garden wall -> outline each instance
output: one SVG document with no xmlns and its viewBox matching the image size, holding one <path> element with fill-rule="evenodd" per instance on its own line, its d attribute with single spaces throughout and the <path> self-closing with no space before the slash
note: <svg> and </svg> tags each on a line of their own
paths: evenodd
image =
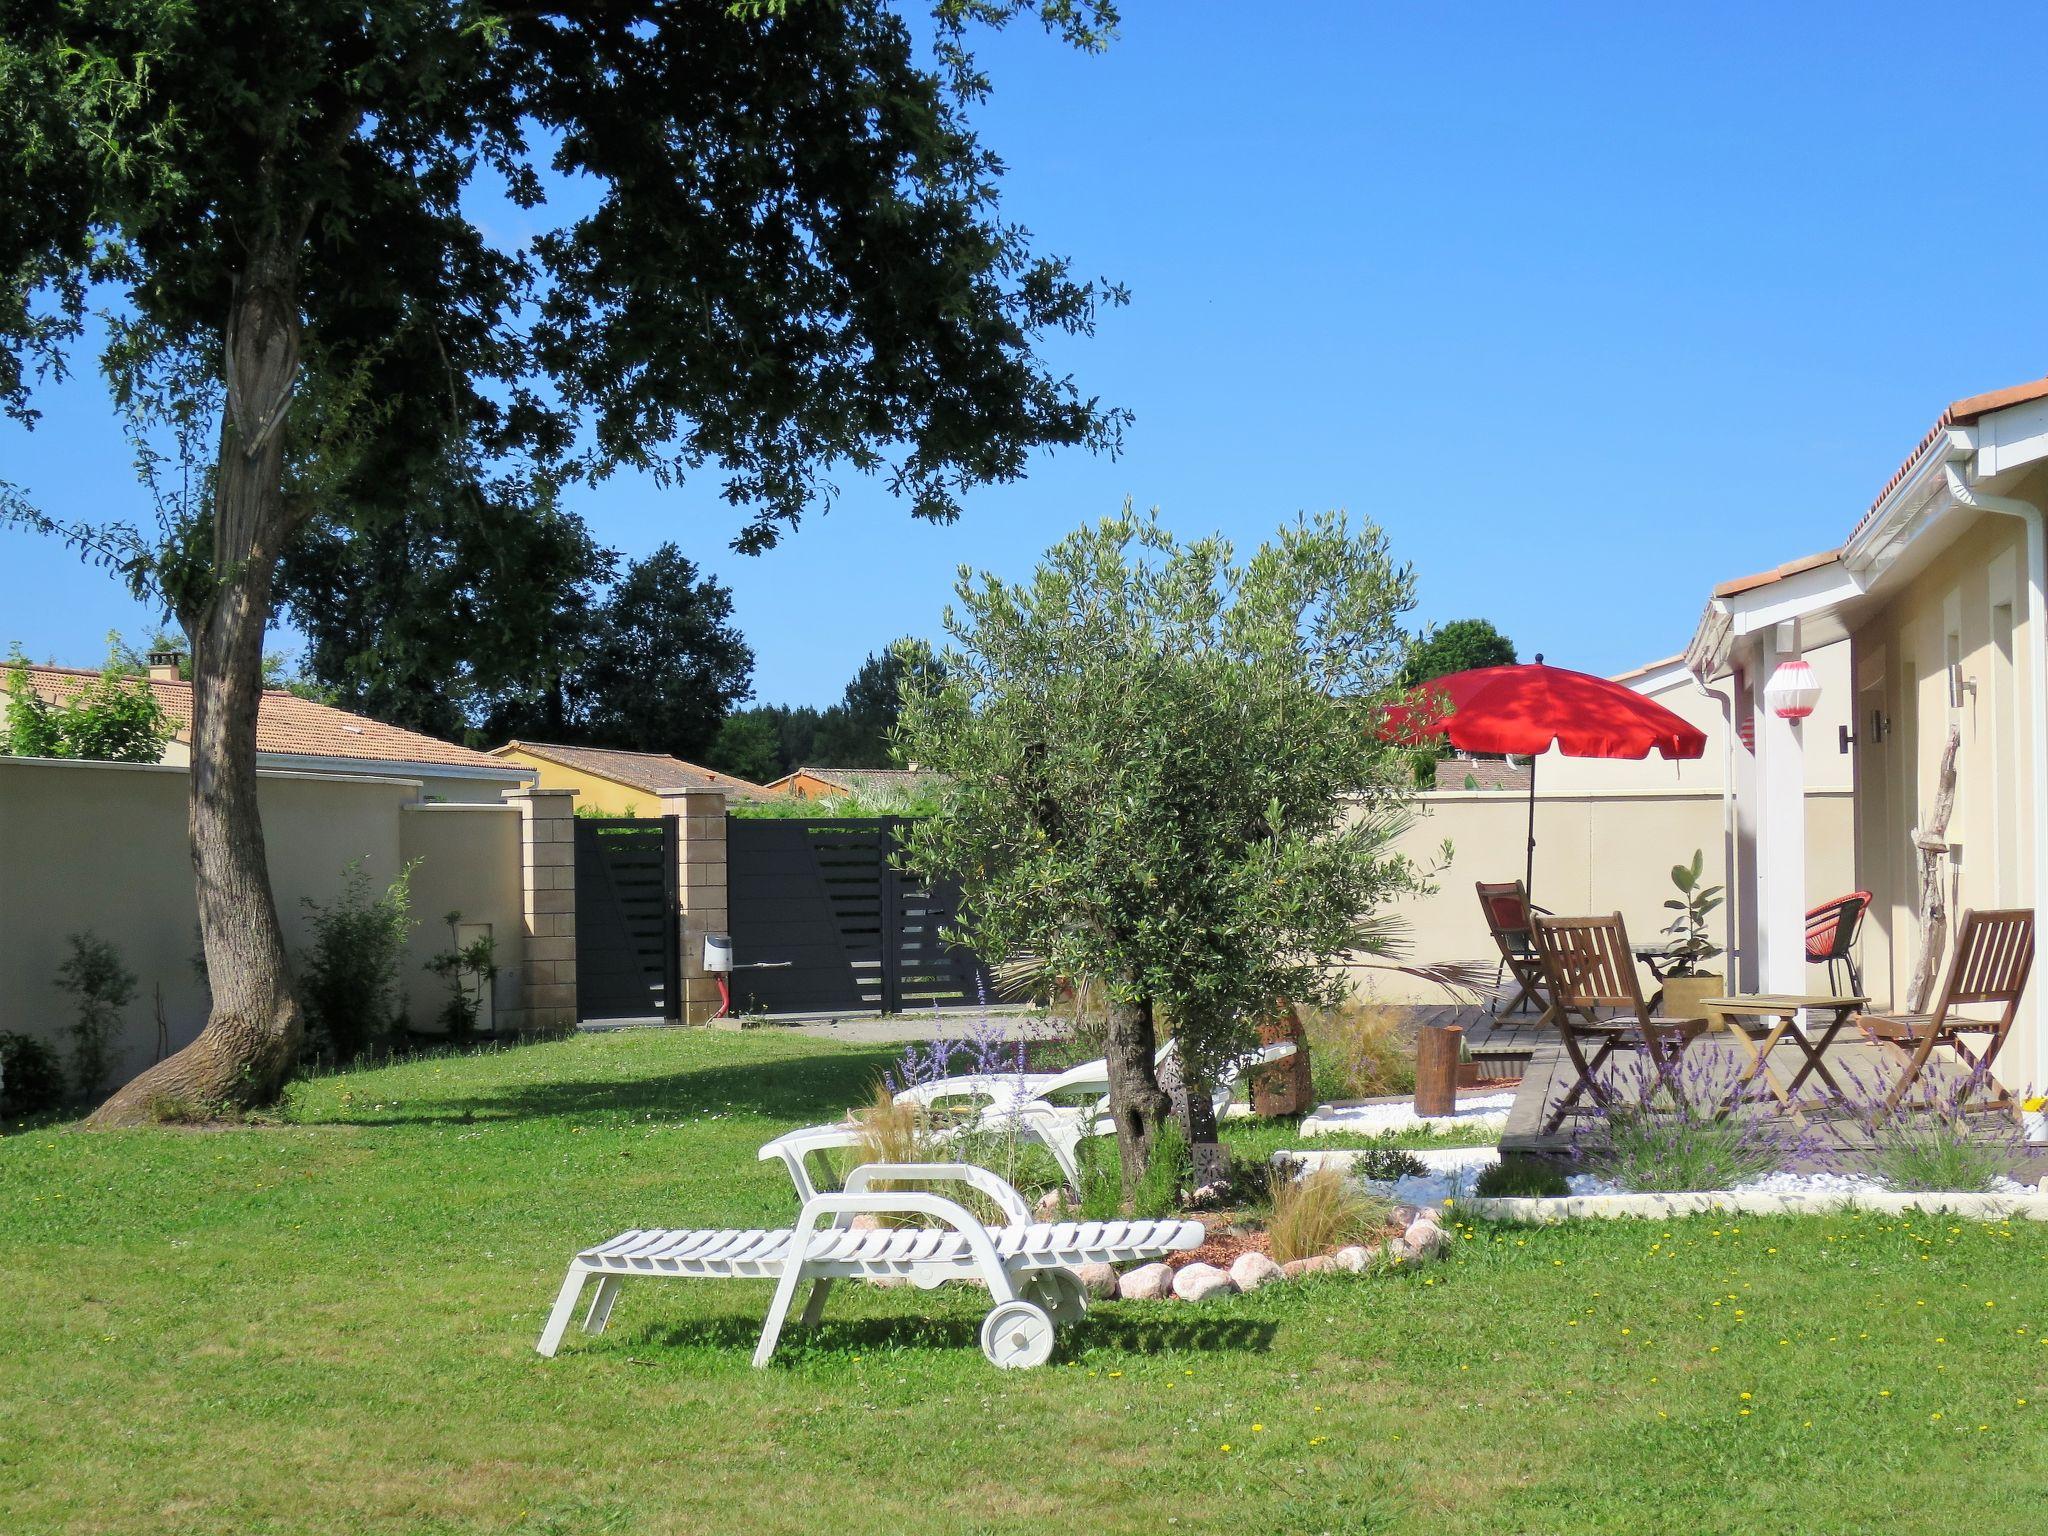
<svg viewBox="0 0 2048 1536">
<path fill-rule="evenodd" d="M 167 1049 L 180 1048 L 203 1026 L 207 999 L 196 968 L 197 916 L 186 830 L 187 772 L 183 767 L 0 758 L 0 1030 L 25 1032 L 63 1046 L 71 1007 L 51 983 L 70 934 L 88 929 L 113 944 L 140 984 L 120 1044 L 119 1071 L 131 1073 L 157 1056 L 159 998 Z M 519 811 L 508 805 L 422 804 L 419 780 L 264 771 L 258 787 L 272 882 L 286 936 L 295 955 L 308 937 L 302 898 L 332 902 L 348 861 L 360 858 L 381 888 L 409 859 L 420 859 L 413 886 L 413 913 L 421 922 L 403 973 L 408 1010 L 416 1026 L 429 1028 L 441 1005 L 444 985 L 421 970 L 426 958 L 449 943 L 443 914 L 460 908 L 466 921 L 490 924 L 501 969 L 493 1000 L 498 1028 L 517 1027 L 523 937 Z"/>
<path fill-rule="evenodd" d="M 1561 915 L 1623 913 L 1632 942 L 1654 941 L 1671 916 L 1662 903 L 1674 894 L 1669 869 L 1702 849 L 1708 881 L 1725 885 L 1722 797 L 1718 791 L 1620 791 L 1544 793 L 1538 790 L 1534 901 Z M 1529 807 L 1523 795 L 1499 791 L 1439 791 L 1419 795 L 1420 817 L 1398 846 L 1424 866 L 1434 865 L 1446 839 L 1453 845 L 1453 861 L 1436 877 L 1437 893 L 1402 908 L 1411 958 L 1424 961 L 1484 961 L 1490 968 L 1496 957 L 1473 890 L 1475 882 L 1517 880 L 1524 872 Z M 1848 789 L 1809 793 L 1807 889 L 1815 901 L 1853 889 L 1852 800 Z M 1359 967 L 1359 986 L 1379 1000 L 1400 1003 L 1440 1003 L 1452 1000 L 1439 988 L 1395 974 Z M 1709 919 L 1716 944 L 1723 940 L 1722 912 Z"/>
</svg>

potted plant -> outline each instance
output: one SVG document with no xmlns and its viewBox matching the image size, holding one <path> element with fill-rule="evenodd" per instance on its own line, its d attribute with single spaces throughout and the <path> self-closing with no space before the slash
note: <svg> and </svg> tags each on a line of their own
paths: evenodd
<svg viewBox="0 0 2048 1536">
<path fill-rule="evenodd" d="M 1723 953 L 1708 937 L 1707 918 L 1722 904 L 1723 886 L 1703 884 L 1704 852 L 1697 849 L 1689 864 L 1674 865 L 1670 876 L 1680 895 L 1663 903 L 1677 915 L 1663 931 L 1672 936 L 1670 960 L 1663 976 L 1663 1014 L 1673 1018 L 1707 1018 L 1702 1002 L 1706 998 L 1726 995 L 1725 976 L 1707 969 L 1707 963 Z"/>
</svg>

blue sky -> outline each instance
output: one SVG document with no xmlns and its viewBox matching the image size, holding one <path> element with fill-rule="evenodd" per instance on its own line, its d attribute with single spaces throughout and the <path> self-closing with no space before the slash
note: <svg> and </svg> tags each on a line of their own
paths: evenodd
<svg viewBox="0 0 2048 1536">
<path fill-rule="evenodd" d="M 1681 649 L 1712 583 L 1835 544 L 1948 399 L 2048 372 L 2048 287 L 2037 279 L 2048 226 L 2039 155 L 2048 109 L 2039 81 L 2048 12 L 1973 6 L 1968 24 L 1902 6 L 1247 6 L 1128 0 L 1121 39 L 1105 56 L 1080 56 L 1021 26 L 984 47 L 996 93 L 976 121 L 1010 166 L 1006 208 L 1049 248 L 1132 288 L 1093 340 L 1052 346 L 1055 365 L 1137 416 L 1122 458 L 1041 457 L 1024 483 L 977 493 L 951 528 L 916 523 L 879 488 L 853 483 L 837 509 L 758 558 L 727 549 L 737 521 L 706 482 L 671 493 L 622 479 L 583 494 L 578 506 L 601 540 L 637 555 L 670 538 L 733 587 L 763 700 L 829 703 L 863 655 L 901 633 L 931 633 L 960 562 L 1022 577 L 1045 544 L 1132 496 L 1188 535 L 1219 528 L 1249 547 L 1298 510 L 1339 506 L 1379 520 L 1419 575 L 1421 621 L 1483 615 L 1554 662 L 1608 672 Z M 22 533 L 0 532 L 0 645 L 89 664 L 111 626 L 138 632 L 154 617 L 65 551 Z M 0 429 L 0 474 L 66 515 L 138 516 L 143 508 L 96 377 L 87 366 L 34 434 Z"/>
</svg>

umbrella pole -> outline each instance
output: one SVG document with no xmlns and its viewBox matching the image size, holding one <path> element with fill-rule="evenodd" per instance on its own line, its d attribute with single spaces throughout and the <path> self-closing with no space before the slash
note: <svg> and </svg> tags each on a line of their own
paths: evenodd
<svg viewBox="0 0 2048 1536">
<path fill-rule="evenodd" d="M 1536 844 L 1534 825 L 1537 754 L 1531 753 L 1530 758 L 1528 805 L 1528 832 L 1525 869 L 1525 892 L 1529 900 L 1533 901 L 1533 861 Z"/>
</svg>

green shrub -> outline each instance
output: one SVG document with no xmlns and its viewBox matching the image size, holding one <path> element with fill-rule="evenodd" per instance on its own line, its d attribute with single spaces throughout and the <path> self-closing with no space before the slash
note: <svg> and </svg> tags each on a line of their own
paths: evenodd
<svg viewBox="0 0 2048 1536">
<path fill-rule="evenodd" d="M 1399 1147 L 1374 1147 L 1360 1150 L 1351 1165 L 1350 1172 L 1356 1178 L 1388 1182 L 1396 1181 L 1402 1178 L 1422 1176 L 1428 1172 L 1428 1166 L 1412 1152 Z"/>
<path fill-rule="evenodd" d="M 1500 1161 L 1484 1170 L 1476 1182 L 1473 1193 L 1480 1198 L 1548 1198 L 1565 1196 L 1570 1192 L 1566 1177 L 1552 1162 L 1525 1154 L 1509 1153 L 1503 1155 Z"/>
<path fill-rule="evenodd" d="M 111 665 L 99 677 L 58 703 L 42 699 L 29 682 L 25 660 L 17 653 L 8 665 L 4 718 L 0 718 L 0 755 L 154 763 L 161 760 L 164 745 L 174 736 L 177 726 L 158 704 L 148 681 L 120 676 Z"/>
<path fill-rule="evenodd" d="M 56 1053 L 42 1040 L 19 1033 L 0 1032 L 0 1119 L 18 1119 L 44 1114 L 61 1106 L 66 1097 L 65 1077 Z"/>
<path fill-rule="evenodd" d="M 1154 1134 L 1150 1159 L 1132 1194 L 1128 1214 L 1156 1218 L 1173 1214 L 1180 1209 L 1182 1195 L 1192 1180 L 1192 1158 L 1177 1119 L 1169 1117 Z M 1113 1136 L 1095 1136 L 1083 1141 L 1076 1152 L 1080 1175 L 1080 1217 L 1084 1220 L 1112 1220 L 1126 1214 L 1117 1139 Z"/>
<path fill-rule="evenodd" d="M 314 940 L 301 959 L 297 988 L 307 1021 L 307 1055 L 346 1064 L 394 1031 L 397 1019 L 396 980 L 414 924 L 410 914 L 410 878 L 416 865 L 407 864 L 381 894 L 375 892 L 362 860 L 354 860 L 343 870 L 341 895 L 328 906 L 303 898 Z"/>
<path fill-rule="evenodd" d="M 54 984 L 75 999 L 78 1012 L 69 1032 L 72 1040 L 71 1067 L 73 1082 L 80 1097 L 94 1096 L 101 1090 L 112 1064 L 112 1042 L 121 1025 L 121 1011 L 134 997 L 138 979 L 122 965 L 117 949 L 87 930 L 67 937 L 70 953 L 58 969 Z"/>
<path fill-rule="evenodd" d="M 1147 1164 L 1132 1192 L 1131 1207 L 1133 1216 L 1151 1218 L 1170 1216 L 1179 1210 L 1183 1194 L 1191 1183 L 1193 1170 L 1190 1150 L 1177 1116 L 1169 1116 L 1156 1128 L 1151 1142 Z"/>
<path fill-rule="evenodd" d="M 450 993 L 437 1019 L 450 1041 L 465 1042 L 473 1035 L 478 1023 L 483 987 L 496 977 L 493 936 L 485 933 L 466 944 L 459 942 L 460 911 L 450 911 L 443 917 L 451 936 L 451 948 L 434 955 L 424 968 L 445 981 Z"/>
<path fill-rule="evenodd" d="M 1080 1176 L 1080 1217 L 1084 1220 L 1102 1221 L 1114 1219 L 1120 1215 L 1122 1207 L 1121 1171 L 1115 1137 L 1097 1136 L 1083 1141 L 1076 1152 Z"/>
</svg>

